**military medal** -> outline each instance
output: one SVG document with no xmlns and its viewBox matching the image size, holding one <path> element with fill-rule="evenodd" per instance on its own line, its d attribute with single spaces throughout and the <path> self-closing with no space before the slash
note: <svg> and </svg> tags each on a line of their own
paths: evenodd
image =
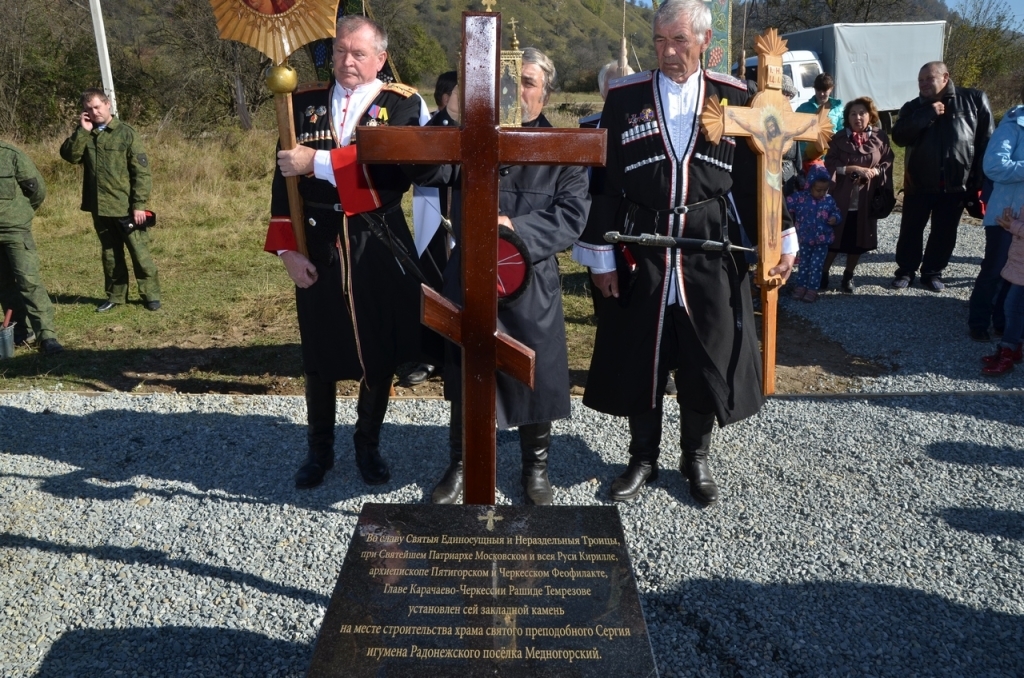
<svg viewBox="0 0 1024 678">
<path fill-rule="evenodd" d="M 314 107 L 312 106 L 308 106 L 305 110 L 305 117 L 310 117 L 314 112 Z"/>
</svg>

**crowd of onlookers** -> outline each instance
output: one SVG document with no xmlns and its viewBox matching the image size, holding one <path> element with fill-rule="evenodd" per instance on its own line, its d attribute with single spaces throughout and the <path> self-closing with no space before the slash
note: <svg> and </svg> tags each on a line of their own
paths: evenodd
<svg viewBox="0 0 1024 678">
<path fill-rule="evenodd" d="M 986 236 L 985 255 L 970 299 L 968 324 L 971 339 L 990 343 L 993 333 L 1000 339 L 996 353 L 982 357 L 982 373 L 994 376 L 1005 374 L 1022 361 L 1021 343 L 1024 333 L 1024 144 L 1021 139 L 1024 122 L 1024 105 L 1009 110 L 993 133 L 993 118 L 985 92 L 955 86 L 944 63 L 934 62 L 923 65 L 918 76 L 919 96 L 903 105 L 889 135 L 883 130 L 873 100 L 863 96 L 845 104 L 831 96 L 834 80 L 825 72 L 814 80 L 815 96 L 796 107 L 797 112 L 816 113 L 825 106 L 836 130 L 826 152 L 814 144 L 794 145 L 783 167 L 784 193 L 797 230 L 801 254 L 791 297 L 808 302 L 817 302 L 818 293 L 831 287 L 830 272 L 837 255 L 845 255 L 845 268 L 838 289 L 847 295 L 855 291 L 854 275 L 861 255 L 877 248 L 877 221 L 889 215 L 896 203 L 891 142 L 905 149 L 902 210 L 891 287 L 897 291 L 910 287 L 919 274 L 922 288 L 939 294 L 944 290 L 943 273 L 955 249 L 957 232 L 964 211 L 982 220 Z M 798 92 L 789 77 L 784 75 L 782 92 L 792 100 Z M 923 234 L 930 223 L 927 241 Z"/>
</svg>

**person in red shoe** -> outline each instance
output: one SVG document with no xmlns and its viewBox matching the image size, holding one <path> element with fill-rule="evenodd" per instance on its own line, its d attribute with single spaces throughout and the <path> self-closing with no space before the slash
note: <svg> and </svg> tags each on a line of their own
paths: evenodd
<svg viewBox="0 0 1024 678">
<path fill-rule="evenodd" d="M 1024 209 L 1018 214 L 1014 214 L 1011 208 L 1005 208 L 1001 216 L 997 218 L 997 224 L 1012 235 L 1007 261 L 1001 273 L 1003 279 L 1010 283 L 1004 305 L 1006 323 L 1003 336 L 994 355 L 983 357 L 983 373 L 992 376 L 1003 375 L 1013 370 L 1015 364 L 1022 361 L 1022 338 L 1024 338 Z"/>
</svg>

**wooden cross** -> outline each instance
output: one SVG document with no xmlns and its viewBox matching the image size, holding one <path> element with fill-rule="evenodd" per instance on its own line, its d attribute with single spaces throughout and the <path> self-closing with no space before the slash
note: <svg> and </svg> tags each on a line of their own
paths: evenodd
<svg viewBox="0 0 1024 678">
<path fill-rule="evenodd" d="M 478 520 L 482 521 L 486 520 L 487 522 L 485 527 L 489 531 L 493 531 L 494 527 L 495 521 L 500 521 L 504 519 L 504 518 L 500 516 L 496 516 L 492 507 L 485 515 L 478 516 Z"/>
<path fill-rule="evenodd" d="M 755 46 L 758 56 L 758 91 L 748 106 L 730 106 L 713 96 L 706 102 L 700 123 L 708 140 L 717 145 L 723 135 L 746 137 L 749 146 L 757 154 L 758 184 L 758 254 L 757 281 L 761 288 L 763 365 L 763 394 L 774 394 L 775 382 L 776 327 L 778 289 L 783 283 L 780 276 L 768 276 L 768 271 L 778 263 L 781 255 L 781 227 L 784 204 L 782 189 L 782 158 L 796 140 L 817 142 L 825 150 L 833 134 L 832 124 L 824 107 L 815 115 L 792 112 L 788 98 L 781 93 L 782 79 L 782 59 L 787 44 L 772 28 L 756 38 Z"/>
<path fill-rule="evenodd" d="M 533 386 L 534 351 L 497 330 L 497 237 L 499 167 L 506 165 L 604 165 L 606 154 L 605 130 L 541 128 L 499 128 L 500 14 L 464 12 L 462 53 L 464 57 L 459 80 L 463 114 L 461 127 L 360 127 L 358 133 L 358 161 L 368 163 L 461 164 L 463 215 L 461 236 L 464 309 L 459 308 L 427 286 L 423 286 L 422 322 L 462 346 L 463 448 L 466 504 L 495 504 L 495 449 L 496 443 L 495 368 Z"/>
</svg>

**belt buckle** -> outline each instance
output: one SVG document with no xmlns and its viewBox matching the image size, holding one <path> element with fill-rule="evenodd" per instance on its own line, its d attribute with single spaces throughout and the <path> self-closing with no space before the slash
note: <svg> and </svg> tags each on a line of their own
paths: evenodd
<svg viewBox="0 0 1024 678">
<path fill-rule="evenodd" d="M 333 211 L 338 212 L 342 212 L 344 211 L 341 203 L 335 203 L 333 206 Z"/>
</svg>

